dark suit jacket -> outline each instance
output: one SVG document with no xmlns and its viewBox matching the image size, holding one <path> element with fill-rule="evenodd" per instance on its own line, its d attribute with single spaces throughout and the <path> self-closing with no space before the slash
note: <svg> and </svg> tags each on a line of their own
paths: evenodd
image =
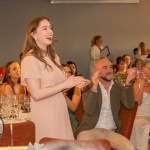
<svg viewBox="0 0 150 150">
<path fill-rule="evenodd" d="M 92 91 L 89 89 L 83 93 L 82 99 L 83 101 L 84 115 L 81 123 L 77 130 L 76 135 L 77 136 L 81 131 L 88 130 L 95 128 L 96 125 L 98 121 L 101 109 L 102 103 L 102 93 L 100 88 L 98 86 L 98 91 L 97 93 Z M 118 84 L 114 83 L 110 92 L 110 101 L 112 113 L 113 117 L 117 127 L 116 132 L 119 132 L 121 124 L 121 122 L 119 118 L 118 117 L 121 104 L 128 108 L 133 108 L 134 106 L 134 97 L 133 88 L 132 86 L 128 87 L 124 86 L 119 86 Z"/>
</svg>

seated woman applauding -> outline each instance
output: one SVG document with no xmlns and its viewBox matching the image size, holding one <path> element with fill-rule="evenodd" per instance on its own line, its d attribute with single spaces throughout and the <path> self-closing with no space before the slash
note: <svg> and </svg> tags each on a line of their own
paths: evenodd
<svg viewBox="0 0 150 150">
<path fill-rule="evenodd" d="M 78 122 L 76 117 L 74 113 L 78 107 L 79 103 L 81 99 L 81 92 L 80 87 L 79 89 L 76 85 L 76 87 L 74 87 L 68 90 L 63 92 L 64 95 L 67 103 L 69 115 L 72 128 L 73 132 L 74 134 L 77 128 Z M 67 77 L 71 76 L 72 74 L 73 76 L 73 72 L 70 66 L 71 65 L 65 64 L 62 65 L 66 73 Z"/>
<path fill-rule="evenodd" d="M 131 141 L 135 146 L 136 150 L 147 150 L 149 138 L 150 120 L 150 60 L 146 59 L 148 60 L 144 60 L 144 66 L 141 72 L 141 74 L 138 74 L 137 78 L 134 85 L 135 100 L 137 101 L 139 105 L 138 108 L 136 115 L 135 122 L 134 120 L 134 125 L 132 130 Z"/>
<path fill-rule="evenodd" d="M 20 67 L 19 63 L 15 61 L 11 61 L 10 63 L 9 61 L 5 67 L 5 72 L 1 88 L 1 91 L 2 95 L 6 96 L 6 97 L 10 98 L 10 96 L 15 95 L 20 97 L 20 98 L 26 94 L 26 88 L 20 84 Z"/>
<path fill-rule="evenodd" d="M 117 65 L 117 69 L 114 75 L 114 79 L 116 83 L 123 85 L 125 85 L 126 80 L 127 76 L 127 64 L 123 57 L 118 57 L 116 60 L 117 64 L 115 65 Z"/>
</svg>

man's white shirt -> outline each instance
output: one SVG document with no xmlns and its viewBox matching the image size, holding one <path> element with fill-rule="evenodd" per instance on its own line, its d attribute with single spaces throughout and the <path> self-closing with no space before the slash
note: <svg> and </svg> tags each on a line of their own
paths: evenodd
<svg viewBox="0 0 150 150">
<path fill-rule="evenodd" d="M 102 105 L 100 114 L 99 119 L 95 127 L 96 128 L 102 128 L 110 130 L 114 130 L 116 129 L 116 125 L 114 121 L 111 108 L 110 101 L 110 91 L 112 87 L 112 86 L 114 83 L 112 80 L 109 88 L 107 93 L 107 91 L 101 83 L 99 81 L 99 86 L 101 90 L 102 94 Z"/>
</svg>

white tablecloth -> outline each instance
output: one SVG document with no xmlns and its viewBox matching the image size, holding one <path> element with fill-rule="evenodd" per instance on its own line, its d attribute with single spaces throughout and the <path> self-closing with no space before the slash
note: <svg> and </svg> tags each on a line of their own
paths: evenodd
<svg viewBox="0 0 150 150">
<path fill-rule="evenodd" d="M 7 119 L 3 119 L 4 124 L 17 123 L 26 122 L 24 121 L 30 120 L 28 117 L 29 114 L 27 113 L 21 113 L 23 112 L 19 113 L 19 118 L 13 118 Z"/>
<path fill-rule="evenodd" d="M 27 146 L 18 146 L 14 147 L 0 147 L 0 150 L 26 150 L 27 148 Z"/>
</svg>

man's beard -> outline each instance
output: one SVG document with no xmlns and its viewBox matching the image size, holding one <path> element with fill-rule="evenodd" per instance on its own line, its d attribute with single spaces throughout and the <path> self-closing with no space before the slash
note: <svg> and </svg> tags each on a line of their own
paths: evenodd
<svg viewBox="0 0 150 150">
<path fill-rule="evenodd" d="M 112 78 L 110 79 L 109 79 L 105 77 L 99 77 L 102 79 L 107 82 L 111 82 Z"/>
</svg>

